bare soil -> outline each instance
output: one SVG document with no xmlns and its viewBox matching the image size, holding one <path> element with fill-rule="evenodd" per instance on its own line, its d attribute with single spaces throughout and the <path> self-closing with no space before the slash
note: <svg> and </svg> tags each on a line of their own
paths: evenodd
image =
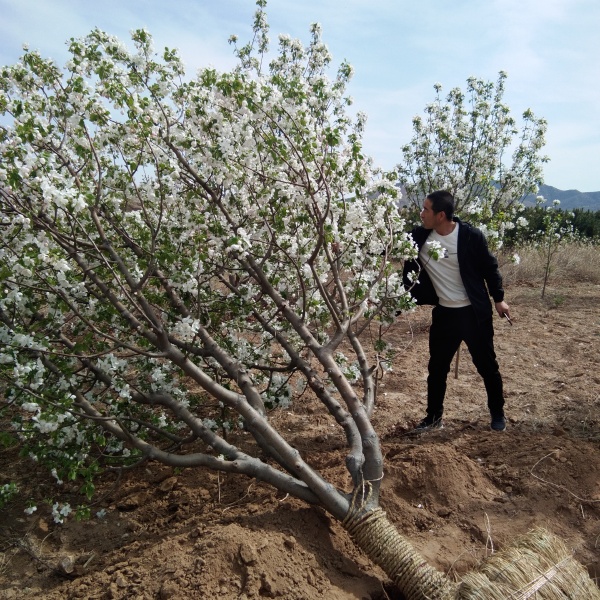
<svg viewBox="0 0 600 600">
<path fill-rule="evenodd" d="M 483 386 L 464 346 L 461 350 L 457 376 L 449 379 L 444 428 L 415 436 L 411 429 L 424 414 L 429 308 L 399 318 L 390 335 L 398 353 L 395 369 L 383 381 L 374 420 L 386 456 L 381 504 L 391 519 L 431 564 L 455 578 L 476 567 L 479 562 L 538 524 L 561 536 L 594 578 L 600 578 L 600 285 L 584 283 L 547 291 L 542 301 L 539 287 L 513 285 L 506 291 L 515 325 L 496 319 L 496 347 L 506 388 L 508 429 L 501 433 L 490 431 Z M 178 472 L 153 462 L 118 479 L 104 476 L 88 522 L 69 518 L 63 525 L 55 524 L 43 499 L 58 494 L 54 480 L 11 449 L 0 452 L 0 483 L 17 480 L 22 493 L 0 513 L 0 598 L 169 600 L 279 598 L 290 600 L 366 600 L 401 599 L 380 570 L 372 565 L 353 545 L 345 531 L 324 512 L 250 480 L 197 470 Z M 336 485 L 348 489 L 342 435 L 307 398 L 292 409 L 273 416 L 293 444 Z M 23 513 L 23 497 L 38 499 L 38 511 L 29 517 Z M 77 505 L 75 489 L 65 485 L 59 492 Z M 102 519 L 93 515 L 103 508 L 107 513 Z"/>
</svg>

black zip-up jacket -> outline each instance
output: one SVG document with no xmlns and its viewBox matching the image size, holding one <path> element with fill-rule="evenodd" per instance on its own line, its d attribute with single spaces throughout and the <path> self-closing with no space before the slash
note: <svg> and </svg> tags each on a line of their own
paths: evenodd
<svg viewBox="0 0 600 600">
<path fill-rule="evenodd" d="M 460 224 L 457 245 L 457 256 L 461 278 L 469 299 L 479 322 L 493 318 L 493 310 L 488 296 L 492 296 L 494 302 L 501 302 L 504 298 L 504 291 L 502 287 L 502 278 L 498 268 L 497 259 L 490 252 L 484 234 L 478 229 L 454 216 L 454 221 Z M 437 305 L 439 301 L 438 297 L 430 278 L 418 259 L 405 262 L 403 277 L 405 288 L 410 289 L 412 285 L 407 275 L 412 272 L 420 272 L 418 282 L 411 288 L 411 294 L 419 305 L 427 304 Z M 412 238 L 420 250 L 432 230 L 419 226 L 411 231 Z"/>
</svg>

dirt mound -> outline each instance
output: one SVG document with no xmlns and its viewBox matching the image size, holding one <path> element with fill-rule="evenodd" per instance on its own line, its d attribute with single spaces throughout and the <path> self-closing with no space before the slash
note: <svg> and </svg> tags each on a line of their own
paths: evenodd
<svg viewBox="0 0 600 600">
<path fill-rule="evenodd" d="M 390 487 L 391 497 L 396 496 L 413 505 L 430 506 L 455 506 L 462 503 L 477 504 L 502 495 L 500 491 L 494 487 L 476 462 L 461 454 L 454 447 L 435 446 L 426 448 L 411 448 L 394 457 L 399 460 L 390 459 L 387 468 L 386 488 Z M 408 463 L 412 468 L 406 469 Z"/>
<path fill-rule="evenodd" d="M 490 431 L 483 386 L 463 347 L 457 377 L 449 379 L 444 428 L 415 436 L 410 429 L 423 416 L 426 378 L 428 308 L 398 320 L 392 334 L 398 353 L 397 367 L 384 381 L 374 419 L 386 458 L 381 504 L 390 518 L 430 563 L 455 578 L 538 524 L 561 536 L 594 577 L 600 577 L 600 286 L 581 284 L 540 301 L 539 290 L 522 286 L 508 291 L 515 326 L 496 322 L 496 347 L 506 387 L 508 427 L 502 434 Z M 28 517 L 16 499 L 0 515 L 0 598 L 89 599 L 221 599 L 282 598 L 289 600 L 380 600 L 401 597 L 389 587 L 384 575 L 357 551 L 342 528 L 321 511 L 250 480 L 193 470 L 180 472 L 153 463 L 116 481 L 108 476 L 102 481 L 90 521 L 67 520 L 63 525 L 53 523 L 43 499 L 56 494 L 56 482 L 8 449 L 0 453 L 0 471 L 6 481 L 18 481 L 22 496 L 37 500 L 38 512 Z M 335 485 L 348 489 L 342 437 L 314 405 L 304 404 L 277 416 L 299 450 Z M 60 493 L 77 503 L 76 490 L 64 485 Z"/>
</svg>

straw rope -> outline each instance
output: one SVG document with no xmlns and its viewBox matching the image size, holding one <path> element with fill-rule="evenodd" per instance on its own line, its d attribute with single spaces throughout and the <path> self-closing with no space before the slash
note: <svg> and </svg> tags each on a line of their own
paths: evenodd
<svg viewBox="0 0 600 600">
<path fill-rule="evenodd" d="M 516 540 L 514 544 L 494 554 L 480 565 L 476 571 L 466 574 L 458 585 L 441 573 L 429 566 L 411 544 L 397 530 L 380 507 L 368 509 L 372 489 L 368 482 L 355 491 L 343 525 L 355 542 L 375 564 L 379 565 L 392 580 L 407 600 L 600 600 L 600 589 L 561 539 L 542 528 L 536 529 Z"/>
<path fill-rule="evenodd" d="M 458 590 L 457 599 L 464 600 L 526 600 L 530 599 L 541 600 L 600 600 L 600 589 L 593 581 L 584 567 L 572 557 L 572 553 L 560 538 L 539 527 L 524 536 L 510 546 L 495 554 L 483 563 L 477 571 L 464 576 Z"/>
<path fill-rule="evenodd" d="M 389 520 L 385 512 L 379 508 L 365 510 L 370 496 L 370 484 L 366 484 L 369 493 L 358 502 L 358 493 L 354 495 L 351 506 L 343 524 L 356 543 L 374 563 L 382 568 L 408 600 L 451 600 L 455 597 L 456 585 L 441 573 L 430 566 L 426 562 L 408 541 L 400 535 L 396 528 Z"/>
</svg>

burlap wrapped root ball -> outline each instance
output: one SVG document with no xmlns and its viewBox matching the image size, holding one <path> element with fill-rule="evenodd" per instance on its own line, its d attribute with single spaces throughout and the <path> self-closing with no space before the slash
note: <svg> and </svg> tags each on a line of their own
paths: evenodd
<svg viewBox="0 0 600 600">
<path fill-rule="evenodd" d="M 477 570 L 464 576 L 455 595 L 458 600 L 600 600 L 600 589 L 590 577 L 586 569 L 578 562 L 562 540 L 545 529 L 537 528 L 522 537 L 510 546 L 498 552 L 482 563 Z"/>
</svg>

